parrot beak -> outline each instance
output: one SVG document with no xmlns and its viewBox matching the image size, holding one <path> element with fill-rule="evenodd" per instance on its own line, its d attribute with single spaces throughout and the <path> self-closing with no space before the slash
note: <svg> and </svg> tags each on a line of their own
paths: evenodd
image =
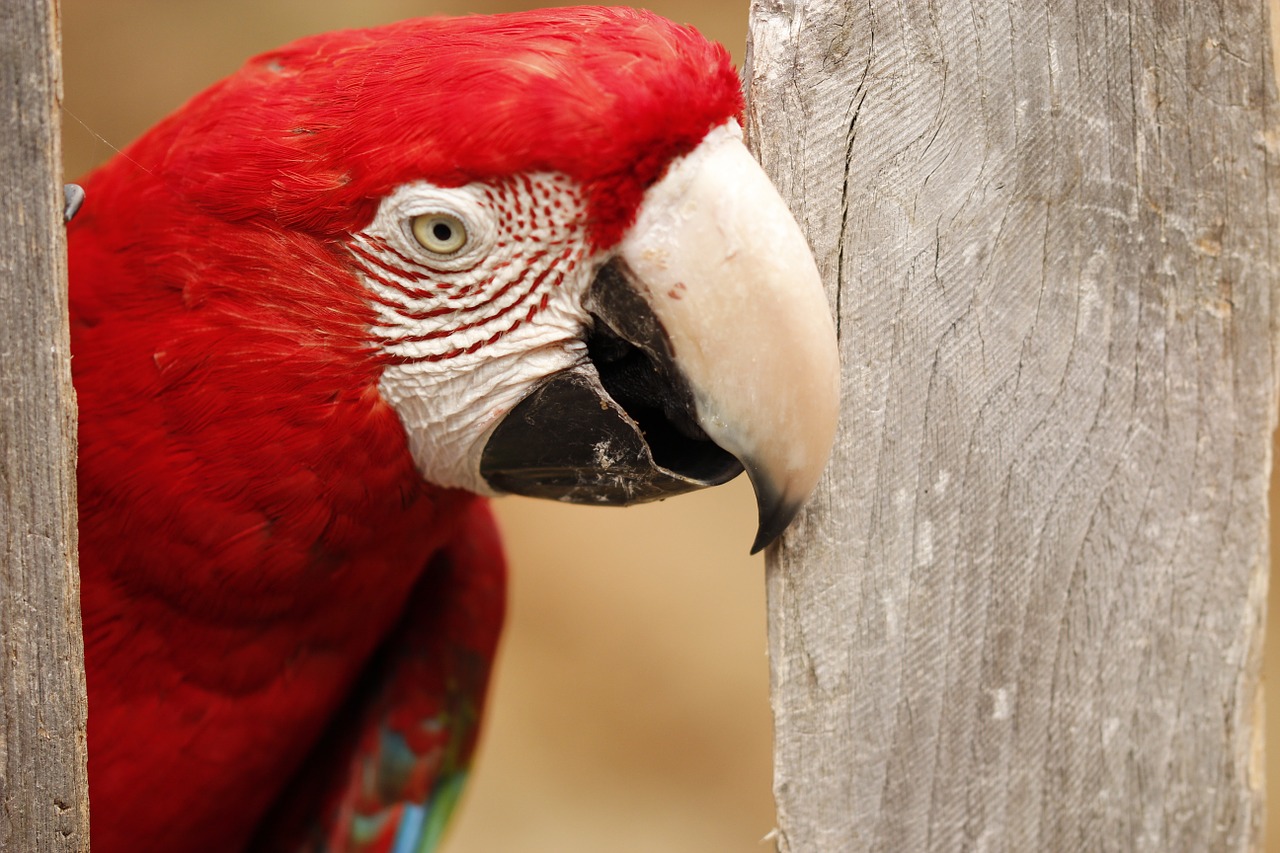
<svg viewBox="0 0 1280 853">
<path fill-rule="evenodd" d="M 623 504 L 652 500 L 724 482 L 746 469 L 756 492 L 760 522 L 752 553 L 762 549 L 786 528 L 815 485 L 829 457 L 838 416 L 839 370 L 835 329 L 812 254 L 788 208 L 742 143 L 736 123 L 713 129 L 696 150 L 680 159 L 648 190 L 636 221 L 610 260 L 598 272 L 584 302 L 595 324 L 587 333 L 587 362 L 547 378 L 506 416 L 490 436 L 481 459 L 481 474 L 494 489 L 575 502 Z"/>
</svg>

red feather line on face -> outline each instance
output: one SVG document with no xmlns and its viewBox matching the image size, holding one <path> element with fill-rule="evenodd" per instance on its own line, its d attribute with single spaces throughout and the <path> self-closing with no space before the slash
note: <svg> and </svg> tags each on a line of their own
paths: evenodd
<svg viewBox="0 0 1280 853">
<path fill-rule="evenodd" d="M 158 151 L 144 145 L 128 154 L 167 176 L 183 195 L 229 219 L 268 217 L 295 228 L 331 235 L 357 232 L 370 221 L 377 199 L 399 184 L 423 178 L 439 185 L 456 185 L 523 172 L 556 172 L 571 177 L 586 190 L 594 247 L 612 246 L 631 222 L 644 190 L 661 175 L 672 158 L 692 150 L 709 129 L 741 113 L 740 82 L 723 47 L 639 9 L 575 8 L 519 15 L 409 21 L 380 28 L 315 36 L 258 58 L 239 73 L 190 102 Z"/>
<path fill-rule="evenodd" d="M 472 188 L 482 209 L 471 211 L 478 218 L 491 218 L 496 231 L 492 239 L 493 248 L 476 257 L 473 264 L 458 268 L 446 261 L 433 270 L 427 257 L 411 258 L 395 245 L 405 223 L 398 212 L 379 216 L 367 230 L 355 235 L 350 252 L 363 271 L 370 296 L 379 308 L 380 320 L 372 327 L 384 349 L 388 363 L 401 364 L 442 361 L 481 350 L 529 322 L 549 306 L 551 295 L 586 252 L 582 223 L 584 203 L 572 182 L 560 176 L 522 176 Z M 424 319 L 438 319 L 439 323 L 424 331 L 419 322 Z M 442 342 L 433 347 L 412 346 Z"/>
<path fill-rule="evenodd" d="M 420 343 L 449 338 L 459 333 L 482 327 L 511 313 L 523 305 L 531 303 L 525 315 L 513 324 L 478 343 L 484 345 L 491 344 L 523 323 L 530 320 L 547 307 L 549 297 L 546 291 L 559 285 L 563 279 L 563 264 L 567 263 L 572 251 L 567 249 L 556 257 L 534 276 L 531 284 L 513 301 L 477 318 L 457 325 L 416 334 L 399 336 L 384 335 L 384 341 L 388 344 Z M 395 363 L 410 363 L 420 361 L 438 361 L 465 353 L 477 352 L 481 347 L 473 344 L 469 347 L 415 357 L 393 357 Z M 410 320 L 459 313 L 458 309 L 440 308 L 417 312 L 407 311 L 394 306 L 400 316 Z M 513 278 L 501 286 L 497 292 L 472 309 L 489 307 L 528 277 Z M 389 284 L 384 279 L 378 278 L 379 284 Z"/>
</svg>

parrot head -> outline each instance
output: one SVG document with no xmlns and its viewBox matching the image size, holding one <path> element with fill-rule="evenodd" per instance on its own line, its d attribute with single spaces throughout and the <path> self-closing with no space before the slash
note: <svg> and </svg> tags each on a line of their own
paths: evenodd
<svg viewBox="0 0 1280 853">
<path fill-rule="evenodd" d="M 263 56 L 195 99 L 129 154 L 164 185 L 164 204 L 265 236 L 234 262 L 244 267 L 309 269 L 321 257 L 352 296 L 341 306 L 300 288 L 273 299 L 276 310 L 298 309 L 323 327 L 327 313 L 357 311 L 363 357 L 377 367 L 376 390 L 399 417 L 416 470 L 431 484 L 483 494 L 514 493 L 583 503 L 630 504 L 722 483 L 746 469 L 760 504 L 756 551 L 785 528 L 818 479 L 830 450 L 837 416 L 838 372 L 834 328 L 814 261 L 796 222 L 741 140 L 741 84 L 723 47 L 642 10 L 577 8 L 504 16 L 420 20 L 308 38 Z"/>
</svg>

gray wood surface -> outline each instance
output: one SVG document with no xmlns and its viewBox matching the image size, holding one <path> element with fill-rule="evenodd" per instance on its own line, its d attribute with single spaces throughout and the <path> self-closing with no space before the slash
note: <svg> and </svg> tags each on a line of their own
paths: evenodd
<svg viewBox="0 0 1280 853">
<path fill-rule="evenodd" d="M 833 463 L 810 506 L 768 561 L 779 849 L 791 851 L 1229 851 L 1261 845 L 1262 800 L 1259 661 L 1267 574 L 1266 501 L 1276 382 L 1277 171 L 1280 137 L 1263 2 L 824 0 L 754 0 L 748 63 L 750 141 L 808 231 L 837 314 L 844 371 L 843 419 Z"/>
<path fill-rule="evenodd" d="M 74 399 L 70 379 L 58 105 L 61 99 L 60 58 L 55 0 L 7 0 L 0 4 L 0 240 L 0 520 L 0 695 L 4 722 L 0 730 L 0 850 L 16 853 L 47 853 L 88 850 L 88 806 L 85 737 L 86 711 L 77 570 L 73 466 L 75 442 Z"/>
</svg>

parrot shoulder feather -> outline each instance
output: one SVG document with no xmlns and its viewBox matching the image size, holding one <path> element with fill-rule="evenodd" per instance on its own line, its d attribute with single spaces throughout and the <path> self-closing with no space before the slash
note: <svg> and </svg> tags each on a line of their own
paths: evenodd
<svg viewBox="0 0 1280 853">
<path fill-rule="evenodd" d="M 477 500 L 462 517 L 451 541 L 435 555 L 412 591 L 399 623 L 365 669 L 353 702 L 338 715 L 267 820 L 252 850 L 330 853 L 428 853 L 436 847 L 466 779 L 475 745 L 487 684 L 505 608 L 505 562 L 488 502 Z"/>
</svg>

